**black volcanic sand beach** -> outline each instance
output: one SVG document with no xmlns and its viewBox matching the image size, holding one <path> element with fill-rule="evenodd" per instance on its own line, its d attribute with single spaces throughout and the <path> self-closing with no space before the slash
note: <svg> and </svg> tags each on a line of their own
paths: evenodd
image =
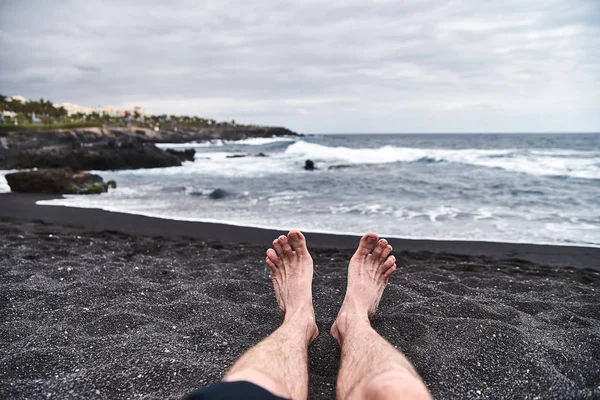
<svg viewBox="0 0 600 400">
<path fill-rule="evenodd" d="M 1 327 L 0 398 L 176 398 L 201 385 L 219 380 L 228 367 L 241 353 L 277 327 L 280 320 L 264 260 L 265 246 L 202 241 L 197 239 L 134 236 L 115 232 L 89 232 L 80 228 L 23 221 L 0 220 L 0 277 Z M 399 267 L 388 286 L 373 324 L 378 331 L 409 356 L 436 398 L 600 398 L 600 274 L 590 269 L 548 267 L 517 260 L 498 261 L 482 256 L 460 256 L 422 252 L 396 252 Z M 340 349 L 328 333 L 344 295 L 346 268 L 352 249 L 318 249 L 312 252 L 315 263 L 314 300 L 320 335 L 310 348 L 310 398 L 333 398 Z"/>
</svg>

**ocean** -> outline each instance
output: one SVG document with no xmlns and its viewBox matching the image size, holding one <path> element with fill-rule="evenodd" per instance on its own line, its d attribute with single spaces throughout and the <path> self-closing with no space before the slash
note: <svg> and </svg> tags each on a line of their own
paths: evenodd
<svg viewBox="0 0 600 400">
<path fill-rule="evenodd" d="M 287 230 L 293 228 L 316 232 L 359 234 L 372 230 L 385 237 L 452 240 L 467 240 L 564 245 L 600 246 L 600 134 L 443 134 L 339 135 L 312 135 L 296 138 L 257 138 L 242 141 L 159 145 L 164 148 L 195 148 L 196 160 L 179 167 L 116 171 L 97 171 L 105 180 L 114 179 L 119 188 L 97 196 L 72 196 L 40 203 L 46 204 L 95 208 L 171 219 L 213 222 Z M 316 170 L 307 172 L 303 167 L 307 158 L 315 162 Z M 223 197 L 209 196 L 219 188 Z"/>
</svg>

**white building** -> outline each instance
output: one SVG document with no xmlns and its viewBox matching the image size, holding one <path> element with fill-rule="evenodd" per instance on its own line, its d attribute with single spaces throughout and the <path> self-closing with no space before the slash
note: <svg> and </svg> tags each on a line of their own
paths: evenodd
<svg viewBox="0 0 600 400">
<path fill-rule="evenodd" d="M 79 113 L 87 115 L 91 114 L 95 112 L 101 115 L 107 115 L 113 117 L 124 117 L 127 112 L 133 116 L 134 112 L 138 112 L 141 116 L 148 117 L 153 115 L 151 112 L 143 110 L 143 108 L 139 106 L 135 106 L 130 108 L 118 108 L 111 105 L 103 107 L 91 107 L 81 106 L 76 104 L 70 103 L 64 103 L 60 104 L 54 104 L 55 107 L 63 107 L 67 112 L 69 116 Z"/>
<path fill-rule="evenodd" d="M 4 117 L 8 117 L 13 118 L 17 116 L 17 113 L 12 111 L 2 111 L 1 110 L 0 115 Z"/>
<path fill-rule="evenodd" d="M 97 113 L 100 115 L 107 115 L 113 117 L 124 117 L 126 113 L 132 115 L 136 112 L 140 114 L 143 117 L 149 117 L 154 114 L 145 110 L 140 106 L 136 106 L 124 108 L 118 108 L 112 105 L 110 105 L 103 107 L 89 107 L 71 103 L 63 103 L 61 104 L 53 104 L 54 107 L 62 107 L 67 111 L 67 115 L 71 116 L 78 113 L 89 115 L 93 113 Z M 22 102 L 26 102 L 27 98 L 17 95 L 11 97 L 10 100 Z M 13 117 L 17 114 L 5 110 L 1 115 Z"/>
<path fill-rule="evenodd" d="M 27 99 L 22 96 L 16 95 L 11 97 L 10 100 L 14 101 L 18 101 L 22 103 L 27 101 Z"/>
</svg>

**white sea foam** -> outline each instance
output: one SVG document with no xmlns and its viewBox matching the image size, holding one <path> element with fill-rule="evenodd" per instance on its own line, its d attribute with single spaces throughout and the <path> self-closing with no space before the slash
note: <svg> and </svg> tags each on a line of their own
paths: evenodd
<svg viewBox="0 0 600 400">
<path fill-rule="evenodd" d="M 95 208 L 172 219 L 225 223 L 285 230 L 294 227 L 314 232 L 345 233 L 355 234 L 375 229 L 384 236 L 418 238 L 582 245 L 600 247 L 600 220 L 597 216 L 594 187 L 598 182 L 570 179 L 540 179 L 538 175 L 595 178 L 599 176 L 600 150 L 586 151 L 563 149 L 437 149 L 402 147 L 396 141 L 379 148 L 336 147 L 311 143 L 319 139 L 311 138 L 265 149 L 214 143 L 214 148 L 198 150 L 195 162 L 185 162 L 181 167 L 116 171 L 97 171 L 105 180 L 116 179 L 119 188 L 97 196 L 71 196 L 39 203 Z M 385 166 L 392 172 L 379 180 L 370 168 L 354 168 L 329 171 L 328 166 L 343 164 L 376 164 L 397 163 Z M 216 201 L 207 195 L 217 188 L 228 191 L 231 195 Z M 388 180 L 395 170 L 405 171 L 400 186 Z M 316 162 L 319 170 L 305 171 L 302 166 L 308 157 Z M 189 144 L 161 145 L 165 147 L 193 148 L 195 144 Z M 227 158 L 234 154 L 245 154 L 244 158 Z M 255 157 L 259 151 L 267 153 L 267 157 Z M 358 147 L 366 146 L 349 139 Z"/>
<path fill-rule="evenodd" d="M 6 193 L 11 191 L 11 190 L 6 180 L 5 175 L 9 173 L 15 171 L 7 170 L 0 170 L 0 193 Z"/>
<path fill-rule="evenodd" d="M 207 147 L 216 147 L 223 146 L 224 142 L 221 140 L 210 140 L 212 141 L 200 142 L 174 143 L 155 143 L 156 146 L 162 149 L 169 149 L 167 148 L 176 149 L 187 149 Z"/>
<path fill-rule="evenodd" d="M 233 141 L 225 141 L 226 144 L 236 144 L 251 145 L 255 146 L 262 145 L 279 142 L 291 142 L 296 141 L 296 137 L 287 137 L 283 137 L 261 138 L 260 137 L 256 138 L 251 138 Z"/>
<path fill-rule="evenodd" d="M 155 145 L 158 147 L 164 149 L 170 148 L 175 149 L 204 148 L 205 147 L 221 147 L 225 145 L 233 145 L 237 144 L 242 145 L 257 146 L 280 142 L 292 142 L 298 140 L 294 137 L 288 136 L 281 136 L 279 137 L 264 137 L 250 138 L 238 140 L 226 140 L 216 139 L 203 142 L 173 143 L 159 143 Z"/>
<path fill-rule="evenodd" d="M 274 153 L 267 157 L 256 157 L 254 153 L 249 153 L 244 157 L 229 158 L 233 155 L 229 152 L 211 151 L 211 152 L 196 154 L 195 162 L 184 162 L 182 166 L 175 167 L 129 170 L 113 171 L 114 177 L 135 175 L 144 176 L 154 176 L 158 178 L 165 177 L 198 176 L 203 175 L 229 177 L 256 177 L 267 176 L 286 173 L 292 174 L 305 172 L 299 164 L 301 160 L 296 158 L 287 156 L 282 153 Z M 103 171 L 92 171 L 95 173 L 102 175 Z"/>
<path fill-rule="evenodd" d="M 511 149 L 486 150 L 480 149 L 432 149 L 386 146 L 378 148 L 363 148 L 331 147 L 302 141 L 298 141 L 287 148 L 285 154 L 312 159 L 319 162 L 332 163 L 339 162 L 351 164 L 379 164 L 399 162 L 449 162 L 495 168 L 536 175 L 564 176 L 588 179 L 600 179 L 600 152 L 594 151 L 535 150 Z"/>
<path fill-rule="evenodd" d="M 280 213 L 232 216 L 231 212 L 223 213 L 190 212 L 190 209 L 174 208 L 171 200 L 164 198 L 140 199 L 133 201 L 122 198 L 118 200 L 117 191 L 113 191 L 113 199 L 110 193 L 96 196 L 67 196 L 61 199 L 37 201 L 41 205 L 68 206 L 84 208 L 94 208 L 176 220 L 222 223 L 239 226 L 250 226 L 260 228 L 283 230 L 293 227 L 310 232 L 359 235 L 372 228 L 373 217 L 377 214 L 395 215 L 387 218 L 391 224 L 383 225 L 383 221 L 379 222 L 380 226 L 379 233 L 385 237 L 443 240 L 477 240 L 513 243 L 531 243 L 538 244 L 600 246 L 597 234 L 597 225 L 568 223 L 568 221 L 545 223 L 538 221 L 515 221 L 516 215 L 512 215 L 511 219 L 495 219 L 483 221 L 476 216 L 466 220 L 455 220 L 456 215 L 467 215 L 468 211 L 445 207 L 428 207 L 417 210 L 397 210 L 390 214 L 390 208 L 376 205 L 360 204 L 336 207 L 342 213 L 333 213 L 318 220 L 306 218 L 304 214 L 286 214 L 282 219 Z M 294 197 L 281 192 L 272 205 L 286 206 Z M 352 218 L 348 218 L 345 212 L 354 212 Z"/>
</svg>

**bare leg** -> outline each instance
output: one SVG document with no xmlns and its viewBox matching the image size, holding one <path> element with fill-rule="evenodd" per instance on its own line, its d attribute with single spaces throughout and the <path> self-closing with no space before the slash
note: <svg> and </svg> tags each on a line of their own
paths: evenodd
<svg viewBox="0 0 600 400">
<path fill-rule="evenodd" d="M 338 341 L 341 347 L 341 361 L 336 390 L 338 399 L 357 399 L 361 398 L 378 399 L 431 399 L 430 395 L 418 374 L 406 357 L 378 334 L 370 325 L 369 317 L 375 313 L 389 278 L 396 268 L 394 256 L 390 256 L 392 248 L 384 239 L 378 240 L 377 234 L 371 232 L 362 237 L 358 248 L 349 265 L 347 290 L 344 301 L 336 320 L 331 329 L 331 333 Z"/>
<path fill-rule="evenodd" d="M 248 381 L 260 386 L 279 396 L 296 399 L 306 399 L 308 394 L 308 347 L 318 334 L 312 302 L 313 261 L 307 249 L 305 239 L 301 232 L 293 229 L 287 236 L 281 236 L 273 242 L 274 250 L 268 248 L 266 262 L 269 266 L 278 304 L 284 318 L 282 325 L 273 333 L 242 355 L 234 364 L 224 377 L 224 381 Z"/>
</svg>

